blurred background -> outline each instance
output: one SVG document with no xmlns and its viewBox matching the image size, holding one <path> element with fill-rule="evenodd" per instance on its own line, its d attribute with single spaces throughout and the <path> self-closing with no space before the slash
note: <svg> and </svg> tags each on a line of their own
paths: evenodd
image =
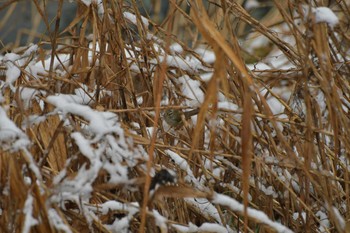
<svg viewBox="0 0 350 233">
<path fill-rule="evenodd" d="M 48 40 L 47 35 L 47 28 L 38 11 L 34 1 L 24 0 L 13 1 L 7 0 L 0 0 L 0 51 L 2 52 L 10 50 L 14 48 L 32 43 L 37 43 L 43 39 Z M 148 16 L 155 22 L 159 24 L 164 20 L 169 10 L 169 1 L 165 0 L 136 0 L 135 2 L 139 7 L 140 11 L 144 16 Z M 270 1 L 262 0 L 239 0 L 235 2 L 240 2 L 254 17 L 259 18 L 263 17 L 270 8 Z M 62 13 L 60 24 L 60 31 L 67 27 L 74 17 L 76 13 L 78 1 L 64 0 L 63 2 Z M 47 0 L 43 1 L 37 0 L 41 8 L 46 10 L 42 12 L 48 18 L 51 30 L 53 30 L 55 26 L 55 18 L 57 11 L 59 0 Z M 178 3 L 185 11 L 189 12 L 190 6 L 188 1 L 178 1 Z M 214 13 L 215 4 L 204 1 L 208 11 L 212 10 Z M 180 37 L 183 37 L 182 33 L 186 33 L 185 30 L 181 30 L 176 34 Z M 125 4 L 132 4 L 130 0 L 126 1 L 119 1 Z M 177 25 L 181 26 L 181 17 Z"/>
</svg>

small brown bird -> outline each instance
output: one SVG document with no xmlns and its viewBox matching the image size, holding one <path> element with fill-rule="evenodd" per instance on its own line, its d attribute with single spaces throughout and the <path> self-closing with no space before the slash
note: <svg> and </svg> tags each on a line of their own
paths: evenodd
<svg viewBox="0 0 350 233">
<path fill-rule="evenodd" d="M 184 112 L 180 111 L 182 110 L 174 109 L 167 109 L 164 114 L 163 116 L 166 123 L 172 127 L 176 127 L 175 128 L 179 127 L 183 125 L 182 114 L 183 114 L 185 119 L 188 120 L 190 117 L 199 113 L 199 109 L 195 109 L 190 111 Z"/>
</svg>

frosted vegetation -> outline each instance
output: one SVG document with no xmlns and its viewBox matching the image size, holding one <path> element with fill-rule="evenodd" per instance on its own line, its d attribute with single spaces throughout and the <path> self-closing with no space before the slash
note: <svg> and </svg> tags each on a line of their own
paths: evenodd
<svg viewBox="0 0 350 233">
<path fill-rule="evenodd" d="M 348 30 L 350 20 L 349 1 L 337 1 L 323 6 L 320 1 L 220 1 L 216 4 L 204 4 L 200 1 L 171 1 L 167 16 L 163 21 L 140 14 L 135 1 L 96 1 L 80 0 L 75 18 L 63 32 L 58 30 L 59 16 L 51 24 L 45 17 L 45 6 L 33 0 L 33 6 L 39 13 L 48 29 L 48 40 L 4 51 L 0 61 L 0 232 L 270 232 L 348 232 L 350 228 L 349 158 L 350 144 L 349 110 L 350 106 L 350 42 Z M 165 122 L 163 115 L 168 108 L 183 111 L 199 109 L 198 115 L 182 118 L 183 124 L 175 128 Z M 263 7 L 269 9 L 261 17 L 253 15 Z"/>
</svg>

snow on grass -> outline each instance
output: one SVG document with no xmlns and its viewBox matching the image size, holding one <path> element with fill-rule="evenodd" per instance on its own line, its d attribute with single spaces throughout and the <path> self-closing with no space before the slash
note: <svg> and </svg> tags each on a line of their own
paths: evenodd
<svg viewBox="0 0 350 233">
<path fill-rule="evenodd" d="M 19 55 L 15 53 L 9 53 L 5 54 L 5 56 L 1 58 L 2 63 L 5 65 L 6 69 L 5 76 L 6 74 L 6 79 L 5 83 L 11 87 L 12 87 L 14 82 L 20 77 L 21 72 L 20 68 L 25 64 L 30 57 L 31 54 L 36 52 L 38 48 L 38 46 L 36 45 L 32 45 L 28 47 L 28 49 L 21 55 Z"/>
<path fill-rule="evenodd" d="M 176 153 L 170 150 L 165 150 L 164 152 L 168 155 L 169 155 L 172 160 L 173 160 L 175 164 L 179 166 L 181 170 L 185 171 L 187 174 L 185 178 L 186 181 L 188 182 L 192 182 L 197 188 L 201 189 L 202 187 L 199 182 L 195 177 L 189 165 L 186 160 Z"/>
<path fill-rule="evenodd" d="M 201 80 L 205 82 L 209 82 L 211 79 L 213 75 L 213 73 L 211 72 L 206 73 L 200 74 L 200 76 Z"/>
<path fill-rule="evenodd" d="M 272 51 L 269 55 L 264 61 L 269 66 L 270 66 L 274 69 L 278 69 L 282 71 L 287 71 L 292 69 L 296 69 L 297 67 L 293 64 L 290 61 L 283 53 L 282 51 L 278 50 L 276 51 Z M 261 66 L 260 68 L 262 68 Z"/>
<path fill-rule="evenodd" d="M 9 119 L 4 108 L 0 106 L 0 143 L 1 149 L 5 151 L 8 150 L 11 152 L 17 152 L 21 150 L 23 153 L 23 155 L 29 164 L 29 167 L 33 172 L 37 178 L 37 179 L 42 180 L 41 174 L 34 160 L 32 155 L 27 148 L 31 143 L 27 135 L 20 129 L 16 125 L 13 121 Z"/>
<path fill-rule="evenodd" d="M 54 55 L 54 59 L 50 56 L 42 62 L 43 61 L 39 61 L 33 65 L 28 66 L 26 69 L 30 71 L 30 73 L 36 77 L 38 77 L 39 73 L 41 73 L 46 74 L 49 69 L 50 69 L 51 61 L 53 59 L 53 70 L 55 70 L 59 67 L 58 66 L 69 66 L 70 56 L 69 54 L 59 54 L 55 56 Z"/>
<path fill-rule="evenodd" d="M 52 202 L 60 202 L 64 200 L 71 200 L 77 202 L 81 199 L 88 201 L 93 189 L 92 185 L 98 176 L 101 170 L 108 172 L 110 178 L 108 182 L 115 184 L 126 184 L 130 183 L 128 176 L 128 168 L 136 166 L 138 159 L 143 159 L 146 157 L 142 146 L 133 146 L 132 138 L 126 138 L 124 134 L 124 129 L 122 129 L 116 114 L 109 112 L 100 112 L 92 109 L 88 106 L 84 105 L 89 98 L 84 94 L 85 92 L 81 90 L 77 90 L 75 95 L 70 95 L 60 94 L 53 96 L 48 96 L 46 100 L 57 108 L 52 114 L 60 113 L 64 116 L 71 114 L 81 117 L 88 122 L 81 132 L 73 132 L 70 136 L 79 149 L 80 153 L 88 159 L 87 163 L 83 164 L 73 178 L 69 179 L 65 178 L 68 170 L 64 169 L 54 178 L 54 183 L 56 187 L 56 194 L 51 198 Z M 125 229 L 120 225 L 118 229 Z M 67 161 L 67 166 L 72 162 Z"/>
<path fill-rule="evenodd" d="M 198 228 L 198 232 L 213 232 L 222 233 L 226 233 L 228 232 L 226 228 L 218 224 L 212 223 L 204 223 L 199 227 Z"/>
<path fill-rule="evenodd" d="M 92 4 L 96 4 L 98 7 L 98 12 L 99 16 L 103 15 L 103 11 L 104 13 L 102 2 L 103 4 L 102 0 L 81 0 L 85 5 L 89 7 Z"/>
<path fill-rule="evenodd" d="M 106 138 L 108 145 L 106 149 L 106 156 L 112 161 L 104 163 L 103 167 L 110 175 L 109 183 L 118 184 L 122 183 L 127 184 L 131 183 L 128 177 L 128 168 L 133 168 L 131 167 L 137 166 L 138 160 L 147 160 L 147 153 L 143 149 L 143 148 L 139 146 L 133 145 L 132 141 L 127 138 L 119 136 L 117 141 L 113 135 L 107 135 Z M 129 150 L 130 146 L 135 148 Z"/>
<path fill-rule="evenodd" d="M 306 221 L 306 214 L 305 212 L 299 213 L 300 212 L 296 212 L 294 213 L 293 214 L 293 219 L 297 221 L 298 219 L 302 219 L 303 220 L 299 222 L 301 223 Z"/>
<path fill-rule="evenodd" d="M 23 214 L 25 215 L 25 219 L 22 231 L 22 233 L 27 233 L 31 232 L 31 228 L 39 223 L 38 220 L 33 217 L 33 203 L 34 197 L 30 194 L 29 193 L 25 202 L 23 210 Z"/>
<path fill-rule="evenodd" d="M 153 209 L 152 211 L 154 219 L 155 217 L 155 222 L 157 226 L 161 229 L 161 232 L 167 232 L 167 223 L 168 219 L 160 214 L 157 210 Z"/>
<path fill-rule="evenodd" d="M 40 123 L 46 120 L 46 116 L 40 116 L 35 114 L 33 115 L 29 115 L 22 123 L 21 127 L 23 130 L 27 128 Z"/>
<path fill-rule="evenodd" d="M 193 56 L 186 56 L 184 59 L 182 56 L 178 55 L 171 55 L 167 54 L 165 55 L 164 51 L 161 47 L 156 45 L 158 44 L 154 44 L 154 48 L 159 48 L 155 51 L 159 52 L 158 59 L 154 58 L 150 60 L 150 64 L 156 65 L 160 64 L 164 62 L 171 68 L 177 68 L 190 73 L 195 74 L 202 70 L 205 71 L 212 71 L 208 67 L 204 66 L 200 60 Z"/>
<path fill-rule="evenodd" d="M 98 206 L 88 206 L 88 209 L 93 210 L 96 212 L 99 212 L 103 214 L 108 214 L 109 211 L 126 211 L 131 215 L 133 215 L 139 212 L 139 205 L 137 202 L 127 203 L 128 204 L 124 203 L 114 200 L 110 200 L 112 201 L 107 201 L 101 204 L 98 204 Z"/>
<path fill-rule="evenodd" d="M 183 77 L 178 78 L 178 80 L 182 85 L 182 94 L 189 98 L 187 99 L 185 104 L 184 102 L 185 105 L 195 107 L 199 107 L 200 105 L 204 100 L 204 92 L 200 89 L 201 85 L 201 83 L 200 82 L 196 80 L 192 80 L 188 75 L 181 76 Z"/>
<path fill-rule="evenodd" d="M 36 95 L 40 93 L 38 90 L 32 88 L 24 87 L 20 87 L 19 90 L 20 95 L 22 102 L 23 100 L 23 105 L 24 109 L 28 109 L 31 105 L 31 101 Z"/>
<path fill-rule="evenodd" d="M 104 150 L 105 145 L 101 145 L 99 148 L 95 149 L 91 147 L 90 142 L 82 136 L 79 132 L 76 132 L 71 135 L 83 155 L 88 158 L 90 162 L 89 166 L 85 163 L 78 171 L 76 175 L 73 179 L 64 179 L 57 187 L 56 191 L 59 193 L 51 199 L 54 201 L 72 200 L 76 201 L 80 199 L 78 198 L 83 198 L 83 200 L 87 200 L 90 196 L 93 189 L 92 184 L 96 178 L 102 166 L 102 163 L 100 159 L 102 154 Z M 59 173 L 66 173 L 65 169 Z M 58 177 L 64 177 L 59 174 Z M 61 181 L 56 179 L 56 182 Z"/>
<path fill-rule="evenodd" d="M 217 107 L 221 110 L 236 111 L 237 111 L 241 108 L 237 107 L 239 106 L 233 103 L 228 101 L 220 101 L 219 103 L 218 101 L 218 105 Z"/>
<path fill-rule="evenodd" d="M 183 53 L 184 50 L 183 50 L 182 46 L 178 43 L 175 43 L 171 44 L 169 48 L 172 53 L 174 54 L 178 53 L 179 54 Z"/>
<path fill-rule="evenodd" d="M 28 150 L 27 148 L 23 147 L 22 149 L 23 155 L 24 155 L 26 159 L 29 164 L 29 167 L 35 175 L 38 180 L 41 181 L 42 179 L 42 177 L 38 166 L 37 166 L 35 161 L 32 155 Z"/>
<path fill-rule="evenodd" d="M 271 221 L 268 217 L 264 212 L 248 207 L 247 211 L 247 215 L 251 218 L 253 218 L 259 222 L 263 224 L 265 224 L 271 227 L 277 231 L 277 232 L 284 233 L 290 233 L 294 232 L 292 231 L 283 225 L 277 222 Z M 243 214 L 244 210 L 244 205 L 232 198 L 222 194 L 214 193 L 212 202 L 215 204 L 226 206 L 232 210 L 240 213 Z"/>
<path fill-rule="evenodd" d="M 103 135 L 114 132 L 123 134 L 123 129 L 122 131 L 118 123 L 117 125 L 112 124 L 116 122 L 114 118 L 118 118 L 115 114 L 111 113 L 105 113 L 96 111 L 87 106 L 76 103 L 82 100 L 81 97 L 74 96 L 61 94 L 54 96 L 48 96 L 46 100 L 49 103 L 56 106 L 56 110 L 62 112 L 63 116 L 69 113 L 82 117 L 89 122 L 88 129 L 96 135 L 96 140 L 100 139 Z"/>
<path fill-rule="evenodd" d="M 124 18 L 128 19 L 131 22 L 136 25 L 137 25 L 137 18 L 135 14 L 128 12 L 124 12 L 123 14 Z M 142 16 L 141 15 L 141 20 L 143 24 L 147 29 L 149 25 L 148 19 Z"/>
<path fill-rule="evenodd" d="M 247 11 L 255 9 L 259 7 L 260 7 L 261 3 L 256 0 L 247 0 L 244 5 L 244 7 Z"/>
<path fill-rule="evenodd" d="M 339 19 L 331 9 L 327 7 L 317 7 L 312 10 L 315 15 L 315 23 L 327 23 L 327 24 L 332 30 L 338 23 L 339 25 Z"/>
<path fill-rule="evenodd" d="M 55 209 L 51 208 L 48 211 L 48 219 L 49 219 L 51 224 L 58 230 L 67 233 L 72 233 L 72 232 L 69 226 L 67 226 Z"/>
<path fill-rule="evenodd" d="M 87 93 L 86 90 L 79 88 L 80 89 L 75 89 L 75 94 L 59 94 L 59 98 L 63 100 L 68 103 L 73 103 L 86 105 L 89 104 L 94 103 L 92 96 L 94 96 L 94 94 L 92 93 Z M 49 100 L 51 98 L 50 96 Z"/>
<path fill-rule="evenodd" d="M 347 224 L 344 218 L 340 212 L 336 207 L 333 206 L 331 207 L 335 216 L 335 218 L 338 222 L 341 228 L 345 230 L 346 226 L 347 226 Z"/>
<path fill-rule="evenodd" d="M 271 110 L 273 115 L 283 114 L 281 113 L 283 113 L 285 108 L 278 99 L 274 97 L 271 97 L 267 99 L 267 104 L 269 105 L 270 109 Z"/>
<path fill-rule="evenodd" d="M 210 50 L 207 48 L 197 48 L 195 51 L 202 59 L 204 62 L 211 64 L 215 62 L 216 58 L 215 53 L 211 50 Z"/>
<path fill-rule="evenodd" d="M 81 0 L 86 6 L 90 6 L 93 1 L 96 1 L 94 0 Z"/>
<path fill-rule="evenodd" d="M 200 213 L 204 216 L 208 218 L 213 218 L 217 223 L 222 224 L 222 223 L 219 212 L 218 211 L 216 208 L 208 199 L 204 198 L 185 198 L 186 203 L 194 208 Z"/>
<path fill-rule="evenodd" d="M 194 73 L 196 68 L 199 63 L 198 62 L 194 63 L 186 60 L 183 58 L 179 56 L 165 55 L 161 55 L 157 58 L 159 59 L 153 59 L 152 58 L 151 63 L 157 65 L 159 60 L 160 63 L 165 62 L 169 67 L 178 68 L 189 72 Z"/>
<path fill-rule="evenodd" d="M 4 56 L 3 61 L 4 62 L 7 69 L 6 70 L 6 83 L 12 86 L 14 82 L 18 79 L 21 73 L 21 70 L 18 68 L 20 67 L 22 63 L 20 60 L 21 56 L 13 53 L 9 53 Z"/>
<path fill-rule="evenodd" d="M 247 38 L 247 41 L 244 41 L 243 43 L 247 42 L 249 45 L 247 49 L 247 51 L 251 53 L 255 51 L 253 50 L 256 49 L 267 47 L 269 46 L 270 40 L 265 36 L 259 35 L 261 36 L 256 36 L 256 34 L 250 34 L 255 36 L 253 37 L 255 38 Z"/>
<path fill-rule="evenodd" d="M 260 182 L 259 183 L 258 181 L 257 186 L 259 189 L 260 190 L 267 196 L 271 196 L 270 195 L 274 198 L 277 198 L 278 196 L 273 186 L 268 186 L 266 189 L 266 186 Z"/>
<path fill-rule="evenodd" d="M 327 231 L 331 226 L 329 219 L 326 213 L 320 210 L 321 211 L 318 211 L 315 215 L 320 219 L 320 223 L 319 230 L 321 232 L 327 232 Z"/>
<path fill-rule="evenodd" d="M 261 62 L 257 62 L 259 63 L 251 64 L 247 64 L 247 67 L 252 71 L 261 71 L 270 70 L 271 68 L 270 66 L 265 63 Z"/>
<path fill-rule="evenodd" d="M 106 135 L 96 145 L 93 141 L 86 138 L 79 132 L 73 132 L 71 135 L 83 156 L 85 156 L 90 162 L 83 164 L 76 174 L 74 178 L 66 179 L 66 169 L 64 169 L 54 178 L 54 184 L 57 186 L 56 191 L 57 195 L 52 198 L 52 202 L 58 202 L 64 200 L 71 200 L 76 201 L 80 199 L 87 200 L 90 196 L 93 189 L 92 185 L 102 169 L 109 173 L 110 179 L 108 182 L 116 184 L 120 184 L 121 183 L 126 184 L 130 183 L 128 176 L 128 167 L 132 167 L 136 165 L 137 156 L 140 154 L 136 149 L 142 150 L 140 148 L 136 147 L 135 151 L 130 151 L 127 140 L 123 136 L 119 135 L 119 141 L 113 135 Z"/>
<path fill-rule="evenodd" d="M 107 229 L 111 231 L 113 233 L 129 233 L 130 231 L 129 227 L 130 225 L 130 220 L 126 217 L 124 217 L 120 219 L 118 218 L 117 217 L 113 223 L 109 225 L 105 225 Z"/>
<path fill-rule="evenodd" d="M 92 206 L 88 204 L 86 210 L 90 211 L 94 211 L 94 212 L 99 214 L 101 213 L 104 215 L 108 214 L 111 211 L 120 211 L 127 212 L 125 217 L 119 218 L 115 218 L 114 222 L 112 224 L 106 225 L 104 226 L 112 232 L 125 232 L 125 233 L 129 232 L 130 222 L 133 218 L 133 216 L 139 212 L 139 204 L 135 202 L 129 203 L 123 203 L 116 201 L 112 200 L 114 201 L 108 201 L 104 203 Z"/>
<path fill-rule="evenodd" d="M 308 5 L 303 5 L 302 8 L 304 16 L 304 19 L 305 21 L 310 14 L 310 10 L 311 8 L 312 17 L 314 17 L 314 23 L 325 23 L 333 30 L 335 26 L 339 24 L 339 20 L 335 13 L 329 8 L 327 7 L 312 7 Z"/>
<path fill-rule="evenodd" d="M 19 129 L 13 121 L 9 119 L 4 108 L 0 106 L 0 144 L 3 150 L 6 150 L 17 151 L 21 149 L 25 148 L 30 145 L 30 141 L 26 134 L 20 129 Z"/>
<path fill-rule="evenodd" d="M 66 179 L 62 180 L 66 173 L 66 169 L 62 170 L 55 180 L 56 186 L 60 182 L 57 190 L 59 194 L 59 199 L 67 200 L 65 199 L 75 200 L 79 197 L 89 197 L 92 190 L 92 184 L 98 175 L 103 166 L 108 166 L 108 163 L 103 163 L 102 161 L 107 149 L 106 148 L 108 145 L 113 154 L 122 153 L 124 152 L 122 147 L 125 142 L 124 140 L 123 131 L 110 120 L 106 119 L 105 116 L 109 113 L 104 114 L 96 111 L 94 111 L 87 106 L 83 106 L 75 103 L 70 103 L 63 98 L 49 98 L 49 101 L 58 105 L 58 108 L 67 113 L 77 113 L 77 115 L 84 117 L 88 120 L 90 120 L 93 125 L 89 125 L 89 130 L 98 135 L 99 135 L 99 139 L 107 133 L 114 132 L 120 132 L 120 139 L 118 145 L 113 137 L 108 140 L 108 134 L 105 140 L 98 144 L 97 148 L 91 146 L 97 139 L 90 140 L 86 138 L 79 132 L 72 133 L 71 136 L 78 147 L 80 152 L 89 160 L 89 166 L 86 164 L 81 167 L 73 179 Z M 117 172 L 119 172 L 117 177 L 121 180 L 127 180 L 127 172 L 125 167 L 119 165 L 118 161 L 114 164 L 110 164 L 110 168 L 105 170 L 113 172 L 113 176 Z M 115 117 L 114 114 L 110 114 L 110 117 Z M 123 148 L 127 148 L 126 144 Z"/>
<path fill-rule="evenodd" d="M 205 232 L 226 233 L 234 231 L 228 231 L 228 229 L 218 224 L 212 223 L 204 223 L 200 226 L 198 227 L 192 223 L 189 223 L 189 226 L 185 226 L 176 224 L 172 224 L 172 225 L 177 231 L 185 233 Z"/>
<path fill-rule="evenodd" d="M 236 186 L 235 185 L 233 181 L 230 182 L 232 183 L 225 183 L 221 182 L 220 185 L 220 186 L 225 187 L 230 189 L 230 191 L 232 191 L 235 195 L 240 196 L 242 197 L 243 193 L 242 195 L 242 189 Z M 248 192 L 248 200 L 251 201 L 253 200 L 252 196 Z"/>
</svg>

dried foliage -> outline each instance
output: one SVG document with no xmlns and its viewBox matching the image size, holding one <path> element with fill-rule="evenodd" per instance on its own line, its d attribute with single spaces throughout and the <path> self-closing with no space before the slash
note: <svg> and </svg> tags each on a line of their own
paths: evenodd
<svg viewBox="0 0 350 233">
<path fill-rule="evenodd" d="M 347 0 L 329 1 L 261 1 L 259 7 L 268 10 L 261 16 L 256 16 L 252 3 L 257 1 L 235 1 L 225 0 L 213 2 L 172 0 L 165 18 L 141 16 L 138 2 L 117 0 L 77 1 L 76 16 L 64 30 L 60 30 L 63 0 L 58 1 L 57 17 L 52 21 L 47 18 L 45 1 L 32 0 L 33 8 L 44 23 L 48 33 L 37 44 L 18 48 L 3 45 L 0 72 L 0 232 L 241 232 L 323 232 L 350 232 L 349 140 L 350 76 L 350 6 Z M 170 127 L 162 118 L 166 109 L 186 111 L 198 108 L 200 113 L 195 117 L 182 117 L 180 127 Z M 334 24 L 317 19 L 317 7 L 330 7 L 340 21 Z M 16 13 L 11 6 L 18 1 L 9 1 L 0 4 L 0 11 L 7 11 L 7 15 Z M 160 1 L 155 1 L 154 12 L 160 11 Z"/>
</svg>

